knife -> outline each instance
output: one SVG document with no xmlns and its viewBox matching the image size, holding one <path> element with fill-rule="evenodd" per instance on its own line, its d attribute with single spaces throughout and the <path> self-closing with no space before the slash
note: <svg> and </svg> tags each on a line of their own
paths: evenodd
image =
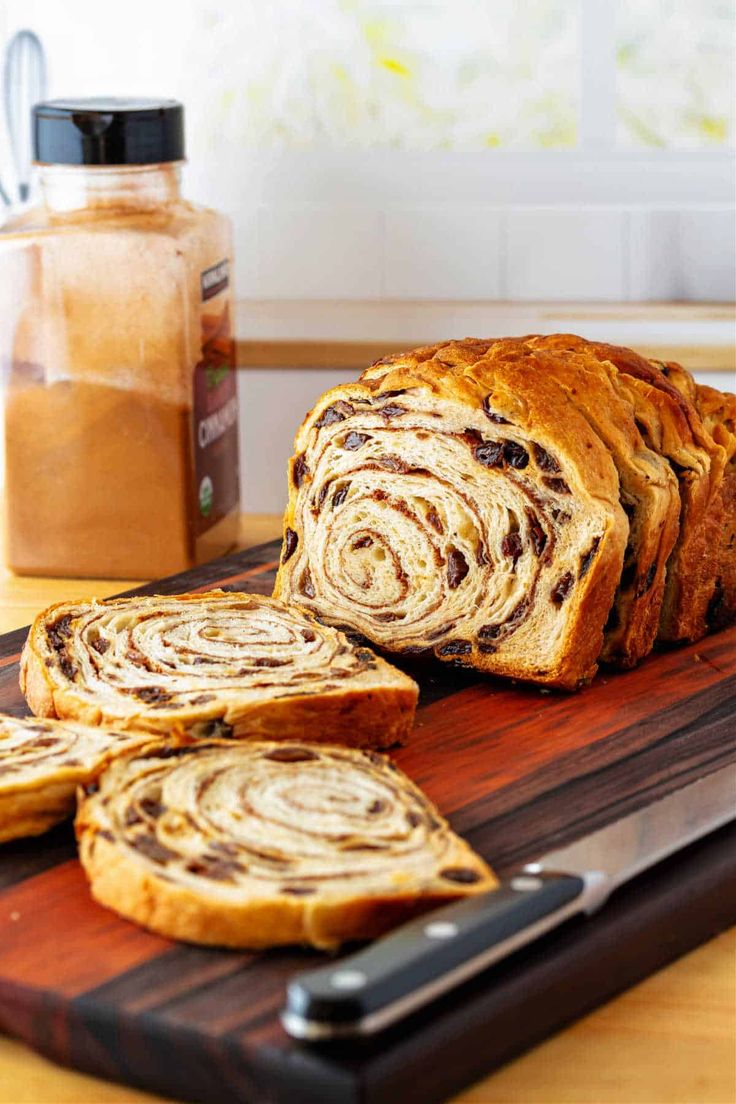
<svg viewBox="0 0 736 1104">
<path fill-rule="evenodd" d="M 663 798 L 513 872 L 493 890 L 438 909 L 404 925 L 356 953 L 300 975 L 289 983 L 281 1020 L 286 1031 L 295 1038 L 311 1042 L 368 1036 L 382 1031 L 577 914 L 595 912 L 616 888 L 675 852 L 736 818 L 736 765 L 730 765 Z"/>
</svg>

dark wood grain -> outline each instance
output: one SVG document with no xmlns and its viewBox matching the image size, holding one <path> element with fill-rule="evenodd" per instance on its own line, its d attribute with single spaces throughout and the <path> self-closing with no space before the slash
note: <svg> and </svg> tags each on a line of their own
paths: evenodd
<svg viewBox="0 0 736 1104">
<path fill-rule="evenodd" d="M 261 1104 L 432 1104 L 736 920 L 736 828 L 725 829 L 656 868 L 618 893 L 598 916 L 573 923 L 467 985 L 380 1039 L 360 1044 L 310 1048 L 291 1042 L 278 1023 L 285 984 L 294 973 L 321 960 L 316 953 L 295 949 L 256 956 L 176 945 L 118 919 L 92 902 L 77 864 L 70 829 L 65 826 L 40 839 L 7 844 L 0 851 L 0 1028 L 65 1064 L 182 1099 Z M 395 757 L 480 852 L 501 871 L 606 823 L 736 759 L 736 629 L 691 646 L 654 655 L 633 673 L 600 676 L 579 695 L 556 694 L 486 679 L 444 665 L 410 669 L 422 686 L 421 705 L 413 738 Z M 279 547 L 273 543 L 139 589 L 145 593 L 174 593 L 215 587 L 270 593 Z M 17 661 L 25 632 L 0 637 L 0 708 L 17 714 L 26 711 L 17 682 Z"/>
</svg>

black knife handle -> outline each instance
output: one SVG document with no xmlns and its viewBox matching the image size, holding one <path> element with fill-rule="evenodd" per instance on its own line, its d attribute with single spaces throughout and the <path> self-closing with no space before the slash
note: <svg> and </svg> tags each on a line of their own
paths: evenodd
<svg viewBox="0 0 736 1104">
<path fill-rule="evenodd" d="M 522 871 L 489 893 L 475 896 L 428 913 L 354 954 L 297 977 L 287 987 L 287 1003 L 281 1019 L 288 1033 L 312 1041 L 373 1034 L 392 1024 L 573 915 L 590 907 L 590 887 L 583 877 L 543 872 L 530 874 Z"/>
</svg>

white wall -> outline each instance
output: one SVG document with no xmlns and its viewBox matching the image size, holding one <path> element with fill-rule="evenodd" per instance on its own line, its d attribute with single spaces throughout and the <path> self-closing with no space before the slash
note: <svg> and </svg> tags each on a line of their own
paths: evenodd
<svg viewBox="0 0 736 1104">
<path fill-rule="evenodd" d="M 241 498 L 245 512 L 268 513 L 281 512 L 285 507 L 287 495 L 287 462 L 292 453 L 292 443 L 299 425 L 318 397 L 329 388 L 356 377 L 358 373 L 342 370 L 287 369 L 247 370 L 239 372 L 240 427 L 241 431 Z"/>
<path fill-rule="evenodd" d="M 733 300 L 736 293 L 734 274 L 735 213 L 730 202 L 691 203 L 687 202 L 539 204 L 534 202 L 493 206 L 465 201 L 423 203 L 419 196 L 414 204 L 403 202 L 382 207 L 361 204 L 283 203 L 260 207 L 237 216 L 238 295 L 260 299 L 516 300 L 611 301 L 648 300 Z"/>
<path fill-rule="evenodd" d="M 173 95 L 187 107 L 189 159 L 185 185 L 190 195 L 228 212 L 236 223 L 237 293 L 252 298 L 365 298 L 730 299 L 734 297 L 734 166 L 729 144 L 733 75 L 728 46 L 733 24 L 715 0 L 393 0 L 130 0 L 123 6 L 92 0 L 5 0 L 0 6 L 0 40 L 23 24 L 38 30 L 47 48 L 52 95 L 128 94 Z M 637 144 L 616 130 L 635 114 L 664 146 Z M 616 46 L 621 57 L 635 48 L 636 67 L 616 75 Z"/>
</svg>

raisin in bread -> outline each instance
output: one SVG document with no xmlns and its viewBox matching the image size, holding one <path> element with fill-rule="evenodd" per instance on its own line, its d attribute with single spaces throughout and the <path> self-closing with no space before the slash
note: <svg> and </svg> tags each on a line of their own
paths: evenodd
<svg viewBox="0 0 736 1104">
<path fill-rule="evenodd" d="M 514 342 L 464 342 L 430 347 L 381 361 L 355 382 L 323 395 L 300 429 L 290 467 L 290 499 L 286 514 L 284 548 L 274 594 L 281 599 L 306 605 L 332 624 L 351 627 L 379 646 L 395 653 L 427 653 L 485 671 L 571 689 L 592 676 L 603 644 L 604 627 L 619 584 L 630 525 L 620 502 L 619 476 L 608 446 L 559 375 L 559 358 Z M 639 449 L 639 439 L 623 440 L 630 427 L 622 430 L 621 451 Z M 603 391 L 606 374 L 589 369 Z"/>
<path fill-rule="evenodd" d="M 81 799 L 76 825 L 80 854 L 94 897 L 105 906 L 165 936 L 201 943 L 253 948 L 296 943 L 331 949 L 346 941 L 376 937 L 403 920 L 451 899 L 491 889 L 496 882 L 488 868 L 451 830 L 419 790 L 384 756 L 344 748 L 259 742 L 218 742 L 191 747 L 158 746 L 113 762 Z"/>
<path fill-rule="evenodd" d="M 121 598 L 98 602 L 60 603 L 40 614 L 32 626 L 21 658 L 21 685 L 32 711 L 40 716 L 72 718 L 88 723 L 166 734 L 175 728 L 199 736 L 218 735 L 288 739 L 336 740 L 359 746 L 387 746 L 404 740 L 411 728 L 418 690 L 414 682 L 368 650 L 351 644 L 343 635 L 322 624 L 311 614 L 257 594 L 214 592 L 200 594 Z"/>
</svg>

